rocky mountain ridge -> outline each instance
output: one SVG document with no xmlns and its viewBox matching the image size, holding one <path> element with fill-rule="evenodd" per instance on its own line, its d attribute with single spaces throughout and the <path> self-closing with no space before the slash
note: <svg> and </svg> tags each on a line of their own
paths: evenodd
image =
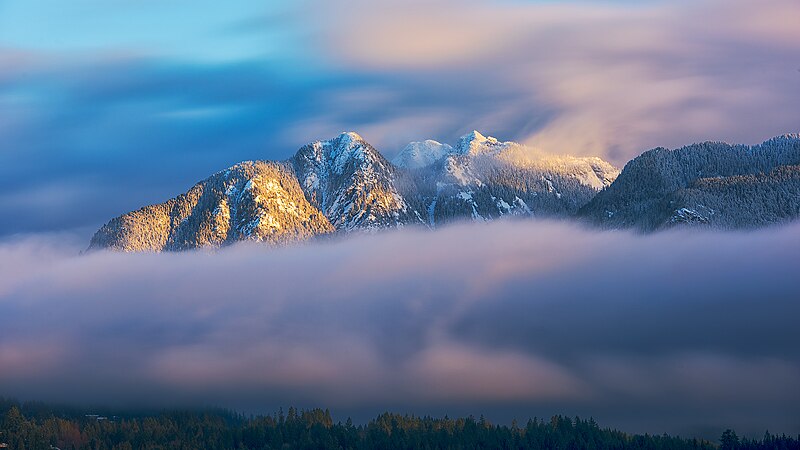
<svg viewBox="0 0 800 450">
<path fill-rule="evenodd" d="M 300 148 L 294 156 L 283 162 L 250 161 L 237 164 L 198 183 L 187 192 L 163 203 L 144 207 L 111 220 L 93 236 L 89 248 L 128 251 L 167 251 L 222 246 L 245 240 L 281 244 L 304 240 L 335 232 L 344 233 L 416 226 L 432 228 L 444 223 L 460 220 L 490 220 L 506 215 L 527 215 L 543 217 L 563 217 L 573 214 L 616 177 L 620 171 L 598 158 L 557 157 L 534 153 L 520 144 L 500 141 L 474 131 L 461 138 L 455 147 L 433 141 L 410 144 L 391 162 L 355 132 L 347 132 L 329 140 L 313 142 Z"/>
<path fill-rule="evenodd" d="M 215 174 L 175 198 L 119 216 L 102 227 L 91 240 L 90 249 L 105 248 L 126 251 L 169 251 L 222 246 L 247 239 L 277 245 L 305 240 L 333 233 L 348 233 L 414 226 L 432 228 L 459 220 L 487 221 L 506 216 L 572 218 L 604 228 L 631 228 L 646 232 L 674 227 L 749 228 L 786 222 L 800 217 L 800 135 L 783 135 L 754 146 L 707 142 L 670 150 L 663 148 L 650 149 L 627 163 L 622 172 L 600 158 L 548 155 L 515 142 L 503 142 L 475 131 L 461 137 L 454 147 L 431 140 L 408 144 L 391 162 L 359 135 L 350 131 L 330 140 L 313 142 L 300 148 L 294 156 L 283 162 L 245 161 Z"/>
</svg>

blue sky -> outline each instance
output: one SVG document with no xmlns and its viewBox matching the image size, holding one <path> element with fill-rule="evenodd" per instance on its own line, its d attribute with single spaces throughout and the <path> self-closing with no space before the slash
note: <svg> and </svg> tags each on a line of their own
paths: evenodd
<svg viewBox="0 0 800 450">
<path fill-rule="evenodd" d="M 150 56 L 200 61 L 231 61 L 272 55 L 291 54 L 300 49 L 285 46 L 294 30 L 275 19 L 303 2 L 269 1 L 232 1 L 228 2 L 175 0 L 164 2 L 148 0 L 142 1 L 124 0 L 120 1 L 80 0 L 65 2 L 54 0 L 33 0 L 29 1 L 5 1 L 0 7 L 0 34 L 6 45 L 40 51 L 61 53 L 118 51 L 125 50 Z M 270 26 L 245 28 L 247 24 L 254 24 L 261 20 Z"/>
<path fill-rule="evenodd" d="M 800 119 L 800 31 L 793 20 L 800 9 L 794 0 L 704 0 L 696 2 L 586 2 L 365 0 L 282 2 L 3 0 L 0 4 L 0 208 L 16 220 L 0 223 L 0 236 L 41 231 L 81 230 L 86 235 L 114 215 L 174 196 L 213 172 L 244 159 L 284 159 L 308 141 L 329 138 L 345 130 L 355 130 L 390 157 L 409 141 L 432 138 L 450 143 L 473 128 L 505 140 L 519 140 L 549 152 L 603 156 L 619 166 L 648 148 L 711 140 L 751 143 L 796 130 Z"/>
</svg>

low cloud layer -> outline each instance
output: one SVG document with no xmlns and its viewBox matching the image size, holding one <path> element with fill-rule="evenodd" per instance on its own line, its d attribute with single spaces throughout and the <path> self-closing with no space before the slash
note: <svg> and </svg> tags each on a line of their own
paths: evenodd
<svg viewBox="0 0 800 450">
<path fill-rule="evenodd" d="M 595 417 L 599 422 L 632 431 L 673 432 L 714 436 L 724 426 L 751 433 L 800 431 L 800 332 L 795 322 L 800 312 L 800 281 L 797 277 L 800 228 L 793 226 L 754 233 L 664 233 L 650 236 L 590 231 L 559 223 L 524 221 L 450 227 L 436 232 L 405 231 L 276 249 L 246 244 L 213 253 L 147 254 L 93 253 L 81 256 L 61 237 L 17 239 L 0 243 L 0 395 L 84 404 L 171 406 L 212 404 L 268 413 L 281 405 L 320 406 L 361 419 L 387 409 L 425 414 L 482 414 L 499 421 L 560 413 Z"/>
</svg>

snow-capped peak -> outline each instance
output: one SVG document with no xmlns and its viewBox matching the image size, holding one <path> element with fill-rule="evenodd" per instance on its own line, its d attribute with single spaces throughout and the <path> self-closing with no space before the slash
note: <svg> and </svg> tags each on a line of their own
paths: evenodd
<svg viewBox="0 0 800 450">
<path fill-rule="evenodd" d="M 311 147 L 314 154 L 314 160 L 336 173 L 342 173 L 345 167 L 350 161 L 357 160 L 357 164 L 374 163 L 378 155 L 376 151 L 357 133 L 351 131 L 349 132 L 343 132 L 335 138 L 324 141 L 318 141 L 312 144 Z"/>
<path fill-rule="evenodd" d="M 399 152 L 392 162 L 397 166 L 410 169 L 415 169 L 428 166 L 439 160 L 445 156 L 452 153 L 453 149 L 450 145 L 441 143 L 434 140 L 427 140 L 420 142 L 411 142 Z"/>
<path fill-rule="evenodd" d="M 500 143 L 496 138 L 489 136 L 488 137 L 475 130 L 474 130 L 469 133 L 461 137 L 457 143 L 456 150 L 459 154 L 464 154 L 475 155 L 483 153 L 487 151 L 494 151 L 501 150 L 504 143 Z"/>
<path fill-rule="evenodd" d="M 301 148 L 296 155 L 297 158 L 301 157 L 321 163 L 326 160 L 333 159 L 344 153 L 349 154 L 354 149 L 358 147 L 363 147 L 366 143 L 360 135 L 354 132 L 341 132 L 337 137 L 326 140 L 321 140 L 315 141 Z"/>
<path fill-rule="evenodd" d="M 461 137 L 461 139 L 475 140 L 482 141 L 486 140 L 488 138 L 476 130 L 472 130 L 471 132 Z"/>
<path fill-rule="evenodd" d="M 366 142 L 358 133 L 351 131 L 341 133 L 336 137 L 320 143 L 330 148 L 336 153 L 344 151 L 346 152 L 355 148 L 363 146 Z"/>
<path fill-rule="evenodd" d="M 777 136 L 767 140 L 762 145 L 768 144 L 772 144 L 782 142 L 790 142 L 800 140 L 800 133 L 788 133 L 783 135 Z"/>
<path fill-rule="evenodd" d="M 336 139 L 343 143 L 350 143 L 356 141 L 365 141 L 358 133 L 351 131 L 346 132 L 342 132 Z"/>
</svg>

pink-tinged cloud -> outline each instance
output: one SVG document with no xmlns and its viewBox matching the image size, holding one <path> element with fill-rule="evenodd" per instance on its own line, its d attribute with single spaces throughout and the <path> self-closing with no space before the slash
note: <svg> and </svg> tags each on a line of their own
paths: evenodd
<svg viewBox="0 0 800 450">
<path fill-rule="evenodd" d="M 186 43 L 184 58 L 158 51 L 137 53 L 113 40 L 99 52 L 0 48 L 0 209 L 17 220 L 0 222 L 0 235 L 99 226 L 111 217 L 167 198 L 214 172 L 242 160 L 287 158 L 310 141 L 331 138 L 343 130 L 357 130 L 390 159 L 410 141 L 433 139 L 453 144 L 463 134 L 474 129 L 501 139 L 521 141 L 546 152 L 602 156 L 620 166 L 647 149 L 660 146 L 675 147 L 713 139 L 753 145 L 776 135 L 800 131 L 800 33 L 794 24 L 800 8 L 795 0 L 725 0 L 623 2 L 421 1 L 379 1 L 350 0 L 339 2 L 293 2 L 287 12 L 249 19 L 233 30 L 257 42 L 279 25 L 292 39 L 279 40 L 281 51 L 213 62 L 195 59 L 196 43 Z M 150 8 L 133 6 L 143 22 Z"/>
<path fill-rule="evenodd" d="M 680 146 L 693 141 L 716 140 L 756 143 L 767 137 L 794 131 L 800 118 L 795 106 L 800 99 L 800 27 L 795 26 L 800 7 L 795 1 L 707 0 L 696 2 L 651 2 L 635 5 L 612 3 L 543 3 L 436 0 L 431 2 L 373 2 L 354 0 L 343 4 L 321 4 L 317 32 L 319 41 L 342 67 L 359 67 L 379 73 L 424 74 L 431 80 L 448 79 L 464 84 L 461 94 L 465 99 L 502 87 L 508 93 L 478 109 L 474 104 L 458 115 L 464 129 L 505 130 L 510 122 L 516 124 L 514 137 L 551 152 L 606 156 L 621 164 L 644 150 L 658 146 Z"/>
<path fill-rule="evenodd" d="M 83 404 L 179 406 L 210 404 L 265 412 L 283 405 L 322 406 L 362 418 L 387 409 L 421 413 L 484 414 L 499 421 L 560 413 L 592 416 L 630 431 L 687 432 L 733 427 L 741 430 L 797 432 L 800 362 L 797 346 L 800 284 L 797 278 L 798 226 L 747 233 L 669 232 L 651 236 L 585 230 L 561 223 L 504 221 L 485 225 L 458 225 L 434 232 L 404 231 L 282 248 L 242 245 L 214 252 L 167 254 L 119 254 L 99 252 L 78 256 L 62 238 L 28 238 L 0 244 L 0 395 Z"/>
</svg>

